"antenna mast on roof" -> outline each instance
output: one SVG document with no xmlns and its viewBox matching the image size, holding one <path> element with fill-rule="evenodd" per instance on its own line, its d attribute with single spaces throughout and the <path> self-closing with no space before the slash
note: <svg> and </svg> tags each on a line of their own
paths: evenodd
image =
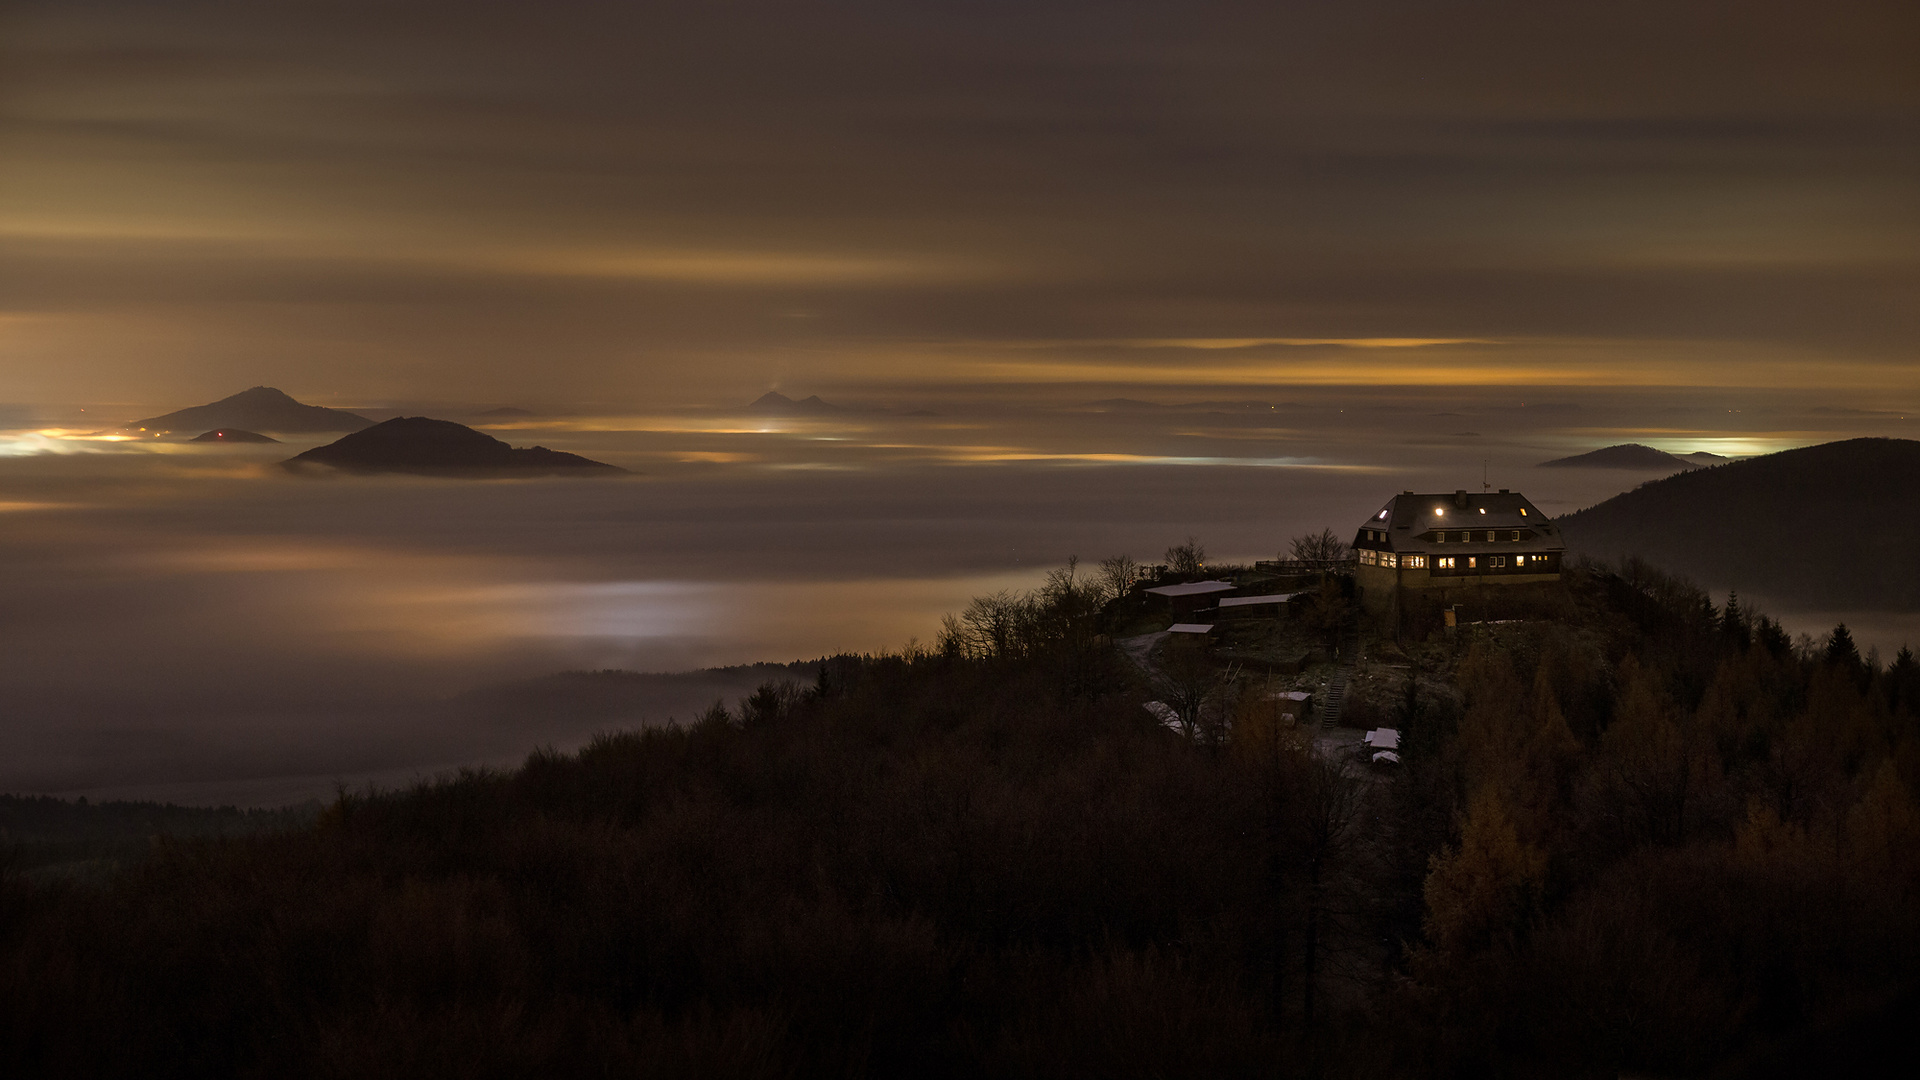
<svg viewBox="0 0 1920 1080">
<path fill-rule="evenodd" d="M 1483 458 L 1483 494 L 1490 490 L 1490 484 L 1488 480 L 1488 470 L 1490 463 L 1490 456 Z"/>
</svg>

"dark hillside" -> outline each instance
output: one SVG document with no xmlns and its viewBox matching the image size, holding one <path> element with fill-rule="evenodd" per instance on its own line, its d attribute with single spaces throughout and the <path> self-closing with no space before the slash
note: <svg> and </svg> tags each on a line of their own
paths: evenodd
<svg viewBox="0 0 1920 1080">
<path fill-rule="evenodd" d="M 273 830 L 310 825 L 320 808 L 317 804 L 277 810 L 242 810 L 232 807 L 206 808 L 144 802 L 112 801 L 90 804 L 85 798 L 73 802 L 47 797 L 0 796 L 0 859 L 9 860 L 12 869 L 37 878 L 95 875 L 145 858 L 159 836 L 179 838 L 251 835 Z"/>
<path fill-rule="evenodd" d="M 1920 533 L 1920 442 L 1891 439 L 1858 439 L 1793 450 L 1686 472 L 1650 483 L 1559 520 L 1569 548 L 1608 560 L 1634 555 L 1718 589 L 1735 589 L 1821 609 L 1920 610 L 1920 560 L 1913 552 Z"/>
<path fill-rule="evenodd" d="M 771 684 L 691 725 L 606 736 L 576 755 L 536 752 L 513 772 L 476 772 L 391 794 L 343 796 L 310 827 L 213 840 L 156 842 L 148 859 L 98 884 L 0 871 L 0 1077 L 1328 1077 L 1901 1076 L 1920 991 L 1920 665 L 1906 652 L 1885 668 L 1863 661 L 1839 628 L 1823 650 L 1796 650 L 1777 623 L 1643 566 L 1574 570 L 1559 616 L 1468 626 L 1419 646 L 1367 639 L 1374 708 L 1404 733 L 1398 767 L 1366 766 L 1357 738 L 1284 721 L 1270 682 L 1186 649 L 1163 654 L 1150 678 L 1098 634 L 1111 595 L 1059 572 L 1039 595 L 982 597 L 943 629 L 937 651 L 825 660 L 809 685 Z M 1193 692 L 1194 720 L 1173 731 L 1142 709 L 1147 696 Z M 583 708 L 621 698 L 627 677 L 566 677 Z"/>
</svg>

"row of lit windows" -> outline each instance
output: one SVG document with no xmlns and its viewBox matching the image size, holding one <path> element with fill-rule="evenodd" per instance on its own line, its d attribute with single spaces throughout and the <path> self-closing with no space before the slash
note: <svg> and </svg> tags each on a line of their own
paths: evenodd
<svg viewBox="0 0 1920 1080">
<path fill-rule="evenodd" d="M 1359 548 L 1356 553 L 1358 561 L 1361 565 L 1376 565 L 1388 568 L 1424 569 L 1428 566 L 1426 556 L 1419 554 L 1396 555 L 1390 552 L 1382 552 Z"/>
<path fill-rule="evenodd" d="M 1503 538 L 1510 541 L 1520 541 L 1522 537 L 1522 530 L 1484 530 L 1484 538 L 1485 542 L 1496 542 L 1502 538 L 1498 534 L 1503 532 L 1508 534 Z M 1459 542 L 1471 542 L 1476 539 L 1475 531 L 1471 530 L 1457 532 L 1454 538 Z M 1450 534 L 1446 531 L 1442 531 L 1435 534 L 1437 542 L 1449 542 Z"/>
<path fill-rule="evenodd" d="M 1441 556 L 1434 559 L 1433 568 L 1441 570 L 1480 569 L 1484 558 L 1486 568 L 1503 569 L 1509 566 L 1509 558 L 1513 567 L 1546 567 L 1552 556 L 1543 554 L 1510 556 L 1502 555 L 1480 556 Z M 1427 556 L 1420 554 L 1397 554 L 1366 549 L 1356 549 L 1358 564 L 1388 568 L 1426 569 L 1428 565 Z"/>
<path fill-rule="evenodd" d="M 1436 568 L 1444 570 L 1461 569 L 1478 569 L 1480 557 L 1437 557 Z M 1517 555 L 1512 557 L 1514 567 L 1524 567 L 1530 565 L 1543 568 L 1550 560 L 1550 555 Z M 1488 568 L 1501 569 L 1507 567 L 1509 557 L 1502 555 L 1484 556 Z"/>
</svg>

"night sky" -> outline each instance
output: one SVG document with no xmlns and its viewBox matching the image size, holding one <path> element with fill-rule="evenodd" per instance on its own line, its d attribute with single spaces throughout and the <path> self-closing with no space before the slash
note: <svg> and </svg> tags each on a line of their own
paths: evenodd
<svg viewBox="0 0 1920 1080">
<path fill-rule="evenodd" d="M 1886 4 L 997 3 L 0 3 L 0 692 L 0 789 L 270 801 L 327 793 L 335 782 L 523 753 L 525 739 L 416 718 L 489 683 L 577 666 L 667 670 L 900 647 L 979 592 L 1031 586 L 1070 555 L 1150 560 L 1192 534 L 1219 559 L 1271 558 L 1298 531 L 1349 530 L 1397 490 L 1511 486 L 1558 515 L 1632 488 L 1645 474 L 1532 467 L 1621 441 L 1739 456 L 1861 435 L 1915 437 L 1920 407 L 1920 5 Z M 297 480 L 274 463 L 332 436 L 248 448 L 128 435 L 125 423 L 258 386 L 372 417 L 429 414 L 632 469 L 609 481 Z M 1920 616 L 1776 609 L 1797 632 L 1855 620 L 1863 645 L 1920 642 Z M 843 411 L 787 418 L 744 409 L 765 391 L 824 396 Z M 1706 582 L 1765 601 L 1764 583 Z"/>
<path fill-rule="evenodd" d="M 1909 3 L 1318 4 L 913 3 L 10 3 L 0 10 L 0 402 L 200 402 L 261 382 L 327 403 L 468 396 L 620 404 L 727 403 L 773 386 L 848 396 L 1076 393 L 1089 383 L 1160 391 L 1293 385 L 1793 388 L 1833 395 L 1832 405 L 1914 404 L 1920 11 Z"/>
</svg>

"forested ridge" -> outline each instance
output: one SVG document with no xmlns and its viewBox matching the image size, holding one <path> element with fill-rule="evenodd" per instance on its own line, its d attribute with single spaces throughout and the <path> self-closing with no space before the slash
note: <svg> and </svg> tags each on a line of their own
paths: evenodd
<svg viewBox="0 0 1920 1080">
<path fill-rule="evenodd" d="M 1569 549 L 1611 561 L 1635 556 L 1717 587 L 1753 591 L 1806 610 L 1920 611 L 1920 566 L 1910 554 L 1920 530 L 1920 440 L 1862 438 L 1793 449 L 1694 470 L 1659 479 L 1557 520 Z"/>
<path fill-rule="evenodd" d="M 1578 568 L 1544 614 L 1415 642 L 1379 641 L 1354 716 L 1401 728 L 1403 765 L 1391 773 L 1334 758 L 1261 708 L 1262 680 L 1224 668 L 1209 690 L 1224 722 L 1173 732 L 1142 708 L 1157 686 L 1107 642 L 1113 596 L 1064 572 L 1031 597 L 1003 597 L 950 624 L 936 648 L 824 661 L 812 686 L 776 685 L 680 726 L 606 735 L 578 754 L 535 753 L 512 772 L 473 772 L 400 792 L 345 794 L 312 825 L 251 836 L 167 841 L 101 886 L 0 876 L 0 1071 L 11 1076 L 497 1076 L 603 1074 L 750 1076 L 1474 1076 L 1900 1074 L 1920 970 L 1920 663 L 1861 657 L 1841 627 L 1817 648 L 1794 645 L 1772 620 L 1640 565 Z"/>
</svg>

